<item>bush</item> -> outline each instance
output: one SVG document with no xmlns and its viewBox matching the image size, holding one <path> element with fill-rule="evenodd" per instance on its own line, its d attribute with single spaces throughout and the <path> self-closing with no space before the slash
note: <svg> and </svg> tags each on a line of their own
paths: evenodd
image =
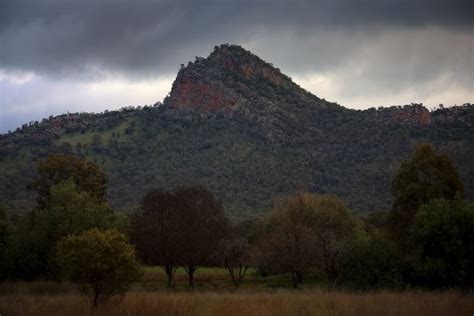
<svg viewBox="0 0 474 316">
<path fill-rule="evenodd" d="M 73 282 L 80 284 L 83 292 L 91 297 L 92 304 L 95 308 L 100 301 L 104 301 L 114 295 L 123 295 L 129 288 L 131 283 L 137 280 L 141 275 L 141 269 L 135 258 L 134 248 L 127 242 L 125 236 L 116 230 L 111 230 L 101 231 L 97 229 L 92 229 L 79 235 L 72 235 L 63 240 L 58 244 L 57 259 L 62 271 L 64 278 Z"/>
<path fill-rule="evenodd" d="M 441 198 L 421 207 L 416 216 L 411 232 L 412 236 L 416 243 L 415 264 L 416 279 L 423 285 L 429 287 L 454 287 L 459 286 L 470 287 L 474 286 L 474 206 L 460 200 L 450 201 Z"/>
<path fill-rule="evenodd" d="M 347 256 L 343 266 L 343 275 L 342 280 L 343 285 L 352 289 L 361 290 L 367 290 L 389 288 L 399 288 L 402 284 L 402 279 L 403 267 L 398 250 L 395 244 L 391 241 L 378 234 L 374 234 L 370 236 L 359 237 L 349 255 Z"/>
</svg>

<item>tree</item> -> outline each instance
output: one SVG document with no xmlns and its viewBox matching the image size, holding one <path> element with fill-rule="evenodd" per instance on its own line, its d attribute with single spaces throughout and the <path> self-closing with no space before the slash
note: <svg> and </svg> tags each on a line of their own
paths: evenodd
<svg viewBox="0 0 474 316">
<path fill-rule="evenodd" d="M 264 223 L 262 219 L 258 218 L 244 220 L 229 226 L 229 230 L 224 239 L 219 243 L 218 250 L 216 257 L 220 265 L 225 267 L 229 273 L 232 281 L 236 287 L 240 287 L 243 280 L 249 267 L 254 266 L 257 262 L 256 257 L 256 252 L 258 252 L 258 245 L 264 233 Z"/>
<path fill-rule="evenodd" d="M 437 199 L 421 207 L 416 215 L 410 232 L 416 244 L 415 259 L 415 268 L 418 279 L 422 285 L 430 287 L 448 287 L 459 286 L 472 287 L 474 283 L 474 205 L 458 200 Z"/>
<path fill-rule="evenodd" d="M 47 263 L 45 270 L 54 277 L 56 276 L 56 269 L 54 261 L 54 255 L 56 243 L 68 235 L 73 234 L 80 233 L 92 228 L 99 228 L 103 229 L 117 227 L 118 223 L 112 211 L 105 202 L 99 202 L 87 192 L 78 190 L 77 186 L 73 180 L 69 179 L 52 186 L 50 189 L 50 197 L 49 206 L 43 210 L 36 210 L 35 220 L 35 224 L 32 230 L 35 236 L 36 242 L 40 242 L 44 251 L 42 255 L 47 257 L 43 261 Z"/>
<path fill-rule="evenodd" d="M 407 240 L 410 227 L 412 224 L 416 213 L 421 206 L 428 203 L 432 200 L 442 198 L 449 200 L 453 200 L 457 197 L 462 199 L 464 192 L 464 187 L 455 168 L 451 160 L 447 154 L 440 154 L 436 153 L 431 145 L 427 144 L 418 145 L 411 159 L 403 162 L 396 173 L 392 182 L 392 194 L 394 197 L 393 207 L 389 218 L 389 228 L 392 236 L 399 241 L 401 245 L 407 248 L 410 242 Z"/>
<path fill-rule="evenodd" d="M 329 290 L 335 284 L 341 273 L 344 256 L 351 248 L 355 232 L 356 224 L 347 207 L 334 196 L 326 195 L 320 195 L 304 192 L 300 192 L 276 202 L 269 222 L 270 230 L 260 247 L 264 264 L 277 271 L 291 272 L 293 287 L 297 288 L 298 284 L 302 283 L 303 276 L 310 268 L 315 267 L 325 275 Z"/>
<path fill-rule="evenodd" d="M 248 242 L 249 246 L 254 247 L 260 242 L 263 237 L 265 233 L 265 218 L 255 217 L 256 218 L 251 218 L 243 220 L 239 222 L 232 226 L 232 231 L 234 235 L 238 238 L 243 238 Z"/>
<path fill-rule="evenodd" d="M 325 274 L 326 279 L 329 291 L 335 285 L 339 278 L 343 269 L 344 258 L 352 248 L 357 225 L 349 210 L 345 204 L 334 196 L 328 195 L 313 195 L 311 198 L 311 204 L 315 214 L 314 219 L 313 233 L 314 233 L 316 242 L 315 246 L 316 252 L 316 268 Z"/>
<path fill-rule="evenodd" d="M 33 211 L 22 216 L 15 218 L 10 226 L 10 231 L 7 237 L 4 261 L 5 268 L 4 272 L 9 279 L 17 279 L 30 280 L 40 275 L 45 275 L 48 264 L 47 250 L 42 240 L 38 235 L 38 231 L 33 229 L 36 222 Z"/>
<path fill-rule="evenodd" d="M 12 277 L 26 278 L 30 279 L 39 276 L 56 277 L 56 265 L 54 261 L 55 246 L 58 241 L 70 234 L 76 234 L 92 228 L 104 228 L 118 227 L 120 223 L 105 202 L 99 202 L 87 192 L 79 191 L 77 185 L 70 179 L 51 186 L 48 205 L 46 209 L 37 209 L 27 214 L 17 223 L 16 228 L 10 235 L 8 250 L 11 263 Z"/>
<path fill-rule="evenodd" d="M 315 222 L 315 214 L 312 202 L 314 195 L 304 192 L 299 192 L 294 195 L 283 199 L 276 200 L 269 221 L 269 231 L 261 244 L 261 259 L 262 263 L 273 271 L 278 272 L 290 272 L 293 286 L 296 289 L 301 282 L 302 284 L 303 276 L 310 267 L 314 265 L 315 259 L 315 246 L 316 242 L 313 230 Z"/>
<path fill-rule="evenodd" d="M 403 282 L 402 277 L 403 265 L 397 248 L 393 241 L 389 240 L 378 232 L 373 232 L 367 235 L 361 232 L 354 242 L 354 246 L 344 258 L 341 278 L 344 285 L 352 289 L 361 290 L 368 290 L 394 288 L 400 288 Z"/>
<path fill-rule="evenodd" d="M 79 235 L 72 235 L 61 241 L 58 245 L 57 260 L 62 270 L 64 278 L 73 282 L 80 283 L 82 291 L 91 297 L 92 305 L 96 308 L 99 303 L 113 296 L 124 294 L 129 288 L 131 283 L 135 281 L 140 277 L 141 273 L 140 267 L 135 258 L 134 248 L 127 242 L 125 236 L 116 230 L 109 230 L 101 231 L 97 229 L 91 229 Z"/>
<path fill-rule="evenodd" d="M 143 199 L 142 208 L 133 218 L 132 240 L 137 246 L 138 253 L 146 263 L 157 264 L 163 267 L 168 278 L 168 285 L 172 286 L 173 275 L 179 265 L 184 266 L 189 278 L 189 286 L 194 287 L 194 273 L 201 266 L 208 263 L 212 256 L 216 252 L 218 244 L 227 231 L 227 221 L 222 206 L 208 190 L 201 186 L 189 186 L 187 187 L 179 187 L 172 191 L 165 191 L 160 189 L 150 191 Z"/>
<path fill-rule="evenodd" d="M 49 239 L 56 241 L 70 234 L 78 233 L 93 228 L 109 228 L 114 225 L 114 217 L 112 212 L 105 202 L 99 202 L 95 199 L 86 191 L 79 191 L 77 184 L 71 179 L 66 180 L 50 187 L 50 199 L 48 209 L 37 211 L 38 224 L 41 230 L 47 233 Z"/>
<path fill-rule="evenodd" d="M 92 150 L 97 153 L 100 153 L 102 144 L 103 143 L 102 138 L 99 134 L 94 134 L 92 138 L 91 147 Z"/>
<path fill-rule="evenodd" d="M 182 234 L 178 229 L 180 226 L 180 216 L 176 209 L 177 200 L 172 192 L 159 189 L 150 191 L 143 199 L 141 210 L 134 215 L 132 219 L 132 232 L 131 237 L 132 241 L 136 246 L 137 252 L 141 259 L 146 263 L 163 267 L 168 279 L 168 287 L 173 286 L 173 278 L 180 261 L 180 254 L 181 246 L 184 242 Z"/>
<path fill-rule="evenodd" d="M 362 218 L 363 222 L 364 229 L 370 234 L 385 234 L 387 226 L 387 224 L 389 213 L 388 211 L 377 210 L 373 210 L 375 211 L 372 211 Z"/>
<path fill-rule="evenodd" d="M 221 241 L 219 245 L 217 254 L 216 255 L 221 265 L 222 265 L 227 269 L 232 281 L 236 287 L 240 287 L 242 281 L 246 273 L 252 262 L 251 248 L 246 239 L 238 237 L 234 234 L 229 234 L 229 236 Z"/>
<path fill-rule="evenodd" d="M 219 242 L 225 235 L 228 223 L 223 210 L 221 202 L 217 201 L 213 194 L 204 187 L 200 186 L 189 186 L 187 187 L 178 187 L 173 193 L 176 200 L 176 212 L 180 219 L 179 225 L 177 229 L 183 236 L 182 242 L 179 246 L 180 250 L 180 262 L 187 272 L 190 286 L 194 287 L 194 273 L 199 267 L 207 263 L 216 250 Z"/>
<path fill-rule="evenodd" d="M 50 188 L 54 185 L 66 180 L 71 179 L 75 182 L 79 191 L 84 191 L 99 202 L 105 202 L 106 198 L 106 186 L 107 178 L 105 173 L 95 164 L 74 156 L 68 155 L 50 155 L 47 159 L 38 163 L 37 170 L 39 177 L 29 186 L 37 192 L 37 201 L 39 209 L 44 209 L 48 207 L 50 200 Z"/>
<path fill-rule="evenodd" d="M 7 242 L 9 231 L 9 227 L 8 223 L 6 207 L 4 203 L 0 201 L 0 280 L 3 280 L 6 276 L 6 255 L 5 257 L 6 252 Z"/>
</svg>

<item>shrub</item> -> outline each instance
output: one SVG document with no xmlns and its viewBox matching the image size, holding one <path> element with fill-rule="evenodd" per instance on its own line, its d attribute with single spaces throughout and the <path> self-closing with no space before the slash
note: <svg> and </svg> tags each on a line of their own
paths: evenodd
<svg viewBox="0 0 474 316">
<path fill-rule="evenodd" d="M 101 231 L 97 229 L 91 229 L 79 235 L 72 235 L 64 239 L 58 244 L 57 259 L 65 278 L 73 282 L 79 283 L 83 292 L 90 296 L 92 303 L 94 307 L 98 306 L 100 301 L 104 301 L 114 295 L 123 295 L 129 288 L 131 283 L 139 278 L 141 274 L 141 269 L 135 258 L 134 248 L 127 242 L 125 236 L 116 230 L 109 230 Z"/>
</svg>

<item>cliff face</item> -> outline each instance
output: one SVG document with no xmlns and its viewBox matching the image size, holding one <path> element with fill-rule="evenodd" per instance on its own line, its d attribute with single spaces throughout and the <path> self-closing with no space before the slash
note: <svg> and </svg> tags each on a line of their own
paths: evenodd
<svg viewBox="0 0 474 316">
<path fill-rule="evenodd" d="M 178 75 L 174 84 L 169 101 L 173 108 L 180 112 L 184 112 L 198 110 L 203 113 L 210 114 L 221 112 L 229 115 L 239 106 L 237 97 L 233 96 L 227 89 L 220 84 L 211 82 L 204 82 L 198 78 L 193 77 L 193 75 L 182 70 Z"/>
<path fill-rule="evenodd" d="M 322 108 L 327 107 L 330 102 L 325 102 L 301 88 L 288 77 L 272 66 L 250 52 L 239 46 L 231 45 L 216 46 L 208 58 L 197 57 L 195 61 L 180 69 L 169 96 L 164 102 L 164 106 L 169 114 L 180 115 L 187 115 L 194 113 L 200 116 L 212 116 L 218 114 L 227 117 L 238 117 L 253 121 L 265 121 L 276 112 L 289 111 L 297 112 L 296 104 L 310 105 Z"/>
<path fill-rule="evenodd" d="M 395 111 L 392 116 L 393 119 L 401 122 L 406 123 L 417 126 L 424 126 L 428 125 L 432 123 L 432 118 L 431 114 L 428 109 L 420 105 L 412 105 L 414 106 L 404 107 Z"/>
</svg>

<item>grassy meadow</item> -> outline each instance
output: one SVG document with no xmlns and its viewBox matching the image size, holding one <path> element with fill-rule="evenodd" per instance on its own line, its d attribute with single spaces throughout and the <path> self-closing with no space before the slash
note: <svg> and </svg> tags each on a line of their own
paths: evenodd
<svg viewBox="0 0 474 316">
<path fill-rule="evenodd" d="M 84 144 L 91 145 L 94 135 L 100 136 L 102 142 L 106 143 L 112 138 L 112 134 L 121 135 L 120 137 L 126 137 L 125 131 L 130 125 L 130 121 L 124 121 L 118 125 L 113 128 L 102 130 L 97 130 L 89 131 L 86 133 L 79 133 L 81 132 L 63 134 L 60 138 L 56 140 L 56 144 L 60 145 L 64 143 L 68 143 L 73 146 L 75 146 L 79 143 Z"/>
<path fill-rule="evenodd" d="M 328 293 L 318 281 L 311 279 L 299 290 L 292 290 L 288 275 L 279 275 L 264 278 L 256 275 L 254 270 L 250 270 L 240 289 L 234 289 L 225 270 L 216 268 L 200 268 L 196 274 L 196 287 L 191 291 L 187 286 L 185 270 L 177 270 L 174 289 L 167 289 L 164 273 L 158 267 L 147 267 L 142 281 L 133 285 L 133 289 L 123 297 L 114 298 L 95 309 L 91 308 L 89 301 L 78 293 L 72 284 L 51 282 L 11 283 L 0 284 L 0 315 L 7 315 L 194 315 L 371 315 L 471 315 L 474 311 L 474 295 L 453 291 L 426 292 L 422 291 L 354 293 L 337 291 Z"/>
</svg>

